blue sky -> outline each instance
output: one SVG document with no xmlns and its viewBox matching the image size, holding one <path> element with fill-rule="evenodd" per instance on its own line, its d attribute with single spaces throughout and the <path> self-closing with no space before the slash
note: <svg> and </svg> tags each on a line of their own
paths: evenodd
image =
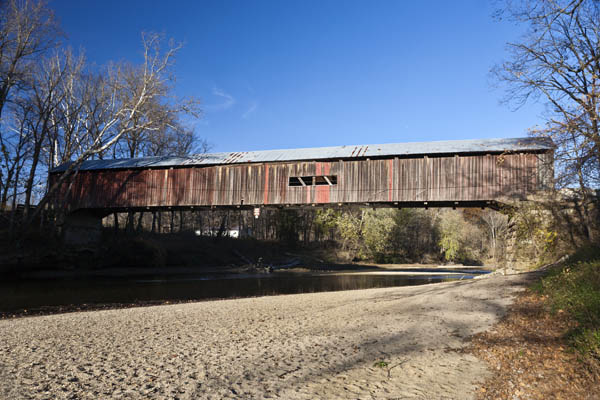
<svg viewBox="0 0 600 400">
<path fill-rule="evenodd" d="M 540 123 L 541 108 L 533 103 L 516 111 L 498 103 L 503 94 L 502 89 L 493 89 L 489 69 L 506 57 L 505 43 L 518 37 L 519 27 L 492 19 L 493 6 L 490 0 L 427 1 L 335 1 L 329 0 L 227 1 L 142 1 L 126 0 L 80 1 L 50 0 L 72 47 L 85 49 L 88 60 L 100 64 L 113 60 L 141 60 L 140 31 L 155 31 L 185 43 L 176 60 L 177 94 L 201 99 L 204 115 L 195 125 L 198 135 L 211 143 L 214 151 L 233 151 L 415 141 L 525 136 L 528 128 Z"/>
</svg>

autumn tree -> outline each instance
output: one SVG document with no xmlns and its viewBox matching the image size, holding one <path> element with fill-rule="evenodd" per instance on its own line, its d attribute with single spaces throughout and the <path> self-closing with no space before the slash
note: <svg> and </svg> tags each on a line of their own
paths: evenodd
<svg viewBox="0 0 600 400">
<path fill-rule="evenodd" d="M 518 42 L 508 43 L 509 59 L 494 68 L 493 72 L 500 82 L 507 85 L 506 102 L 518 106 L 530 101 L 539 101 L 546 105 L 545 125 L 530 129 L 533 135 L 549 137 L 557 144 L 556 157 L 558 165 L 556 180 L 559 187 L 578 187 L 584 216 L 583 221 L 588 239 L 592 239 L 592 226 L 595 222 L 591 214 L 592 198 L 588 189 L 600 185 L 600 130 L 599 123 L 600 101 L 600 2 L 596 0 L 532 0 L 514 1 L 506 0 L 497 14 L 497 18 L 507 18 L 525 27 L 525 32 Z"/>
<path fill-rule="evenodd" d="M 389 209 L 382 209 L 380 210 L 366 210 L 363 215 L 363 230 L 362 234 L 364 245 L 364 252 L 367 257 L 371 258 L 377 262 L 389 262 L 396 249 L 394 240 L 396 226 L 394 216 L 397 210 Z"/>
</svg>

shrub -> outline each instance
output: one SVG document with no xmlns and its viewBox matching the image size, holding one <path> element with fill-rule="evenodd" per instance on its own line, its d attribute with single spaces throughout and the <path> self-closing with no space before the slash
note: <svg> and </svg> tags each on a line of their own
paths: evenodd
<svg viewBox="0 0 600 400">
<path fill-rule="evenodd" d="M 551 272 L 547 277 L 542 279 L 535 287 L 540 293 L 548 295 L 552 311 L 565 310 L 577 321 L 577 327 L 567 334 L 572 344 L 582 354 L 600 360 L 600 247 L 586 247 L 577 252 L 561 267 Z"/>
</svg>

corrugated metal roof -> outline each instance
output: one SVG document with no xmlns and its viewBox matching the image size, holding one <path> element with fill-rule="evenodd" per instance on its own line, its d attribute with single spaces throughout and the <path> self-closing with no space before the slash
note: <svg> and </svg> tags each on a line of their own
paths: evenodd
<svg viewBox="0 0 600 400">
<path fill-rule="evenodd" d="M 478 153 L 512 151 L 541 151 L 553 149 L 554 145 L 549 138 L 513 138 L 419 142 L 366 145 L 357 145 L 313 148 L 291 149 L 199 154 L 182 157 L 149 157 L 130 159 L 102 160 L 90 160 L 83 163 L 80 169 L 85 170 L 145 168 L 157 168 L 199 165 L 211 165 L 289 161 L 357 158 L 422 155 Z M 69 164 L 63 164 L 50 172 L 59 172 L 66 170 Z"/>
</svg>

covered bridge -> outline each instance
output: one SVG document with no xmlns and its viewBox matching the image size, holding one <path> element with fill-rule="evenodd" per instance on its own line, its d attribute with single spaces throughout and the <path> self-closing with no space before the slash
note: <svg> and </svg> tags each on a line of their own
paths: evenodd
<svg viewBox="0 0 600 400">
<path fill-rule="evenodd" d="M 156 157 L 114 160 L 92 160 L 84 162 L 74 178 L 69 190 L 62 190 L 60 194 L 69 211 L 88 210 L 100 215 L 118 211 L 202 207 L 242 207 L 368 204 L 377 205 L 432 207 L 441 206 L 492 206 L 511 199 L 518 199 L 551 186 L 553 175 L 553 144 L 549 140 L 537 138 L 511 138 L 349 146 L 204 154 L 181 157 Z M 51 180 L 66 170 L 67 164 L 51 170 Z"/>
</svg>

